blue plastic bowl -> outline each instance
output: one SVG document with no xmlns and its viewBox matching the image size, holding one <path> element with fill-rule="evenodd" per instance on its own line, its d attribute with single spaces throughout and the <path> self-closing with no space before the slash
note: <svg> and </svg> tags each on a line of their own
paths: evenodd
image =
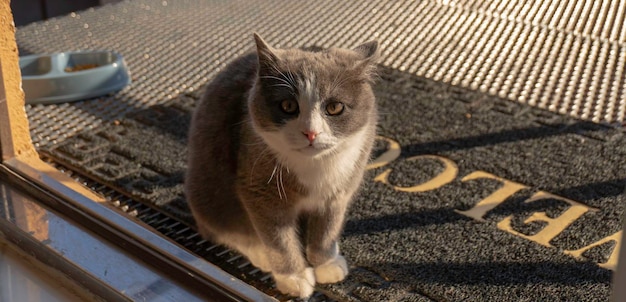
<svg viewBox="0 0 626 302">
<path fill-rule="evenodd" d="M 75 101 L 101 96 L 121 89 L 131 82 L 130 74 L 122 56 L 117 53 L 108 51 L 79 51 L 40 55 L 31 55 L 20 57 L 19 63 L 22 75 L 22 87 L 25 93 L 26 103 L 31 104 L 46 104 Z"/>
</svg>

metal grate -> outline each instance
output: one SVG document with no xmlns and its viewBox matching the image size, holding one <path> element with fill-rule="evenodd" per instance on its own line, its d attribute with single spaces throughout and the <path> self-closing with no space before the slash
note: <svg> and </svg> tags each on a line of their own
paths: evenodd
<svg viewBox="0 0 626 302">
<path fill-rule="evenodd" d="M 108 205 L 131 217 L 135 218 L 151 227 L 156 231 L 169 238 L 198 256 L 203 258 L 232 275 L 277 299 L 282 301 L 290 298 L 276 290 L 270 274 L 263 272 L 254 266 L 243 256 L 221 245 L 215 244 L 204 239 L 189 225 L 161 211 L 126 196 L 107 186 L 103 185 L 48 158 L 43 157 L 46 162 L 90 189 L 101 194 L 106 198 Z M 336 301 L 327 296 L 322 292 L 318 291 L 307 301 L 314 302 L 327 302 Z"/>
</svg>

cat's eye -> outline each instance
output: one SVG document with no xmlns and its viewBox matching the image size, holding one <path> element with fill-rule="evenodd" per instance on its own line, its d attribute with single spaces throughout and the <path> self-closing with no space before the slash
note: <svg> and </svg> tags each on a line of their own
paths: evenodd
<svg viewBox="0 0 626 302">
<path fill-rule="evenodd" d="M 281 103 L 281 109 L 286 113 L 291 114 L 295 114 L 298 110 L 298 102 L 292 99 L 287 99 L 289 100 L 283 100 Z"/>
<path fill-rule="evenodd" d="M 326 112 L 330 115 L 338 115 L 342 113 L 344 109 L 344 104 L 340 102 L 332 102 L 326 105 Z"/>
</svg>

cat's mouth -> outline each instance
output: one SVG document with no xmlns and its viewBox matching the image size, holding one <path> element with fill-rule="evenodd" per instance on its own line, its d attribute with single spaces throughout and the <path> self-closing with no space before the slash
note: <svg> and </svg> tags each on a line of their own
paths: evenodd
<svg viewBox="0 0 626 302">
<path fill-rule="evenodd" d="M 305 155 L 312 156 L 316 156 L 327 152 L 332 149 L 330 145 L 323 145 L 319 146 L 307 145 L 307 146 L 300 148 L 296 149 L 296 151 Z"/>
</svg>

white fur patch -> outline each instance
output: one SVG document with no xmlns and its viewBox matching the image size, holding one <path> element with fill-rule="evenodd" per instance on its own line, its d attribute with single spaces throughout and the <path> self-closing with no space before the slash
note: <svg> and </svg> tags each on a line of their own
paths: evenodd
<svg viewBox="0 0 626 302">
<path fill-rule="evenodd" d="M 316 81 L 315 74 L 311 72 L 308 72 L 303 81 L 299 83 L 300 99 L 300 106 L 304 105 L 309 107 L 303 109 L 312 109 L 318 98 L 318 92 L 316 86 Z"/>
<path fill-rule="evenodd" d="M 296 174 L 300 182 L 309 189 L 310 194 L 299 206 L 304 210 L 313 210 L 318 206 L 322 206 L 321 201 L 326 200 L 330 197 L 334 196 L 340 191 L 345 189 L 345 184 L 352 180 L 354 171 L 356 167 L 356 163 L 360 156 L 365 142 L 367 129 L 364 128 L 344 140 L 327 155 L 320 159 L 298 160 L 294 156 L 293 160 L 289 160 L 290 165 L 292 172 Z"/>
<path fill-rule="evenodd" d="M 313 292 L 315 284 L 315 278 L 314 273 L 312 268 L 309 267 L 296 274 L 283 275 L 279 274 L 273 274 L 276 284 L 277 289 L 283 293 L 293 296 L 302 298 L 306 298 L 310 296 Z"/>
<path fill-rule="evenodd" d="M 347 263 L 344 257 L 337 254 L 336 256 L 325 263 L 314 268 L 315 276 L 317 282 L 322 284 L 335 283 L 344 280 L 348 273 L 348 268 Z"/>
</svg>

